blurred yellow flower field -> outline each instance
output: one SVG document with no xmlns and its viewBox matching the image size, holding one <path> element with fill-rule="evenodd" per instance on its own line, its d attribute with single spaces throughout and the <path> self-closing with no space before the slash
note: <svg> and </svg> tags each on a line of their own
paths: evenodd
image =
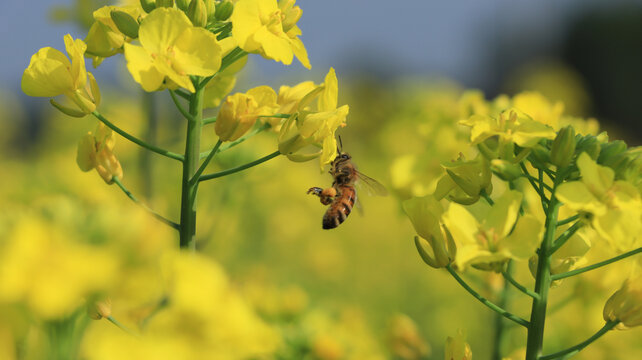
<svg viewBox="0 0 642 360">
<path fill-rule="evenodd" d="M 372 359 L 560 359 L 642 358 L 642 300 L 640 296 L 642 198 L 642 151 L 601 132 L 598 120 L 569 115 L 562 100 L 531 90 L 489 99 L 481 92 L 449 81 L 399 82 L 368 90 L 384 95 L 378 100 L 365 96 L 362 87 L 331 67 L 274 88 L 244 77 L 246 59 L 291 64 L 295 56 L 306 69 L 311 64 L 297 24 L 306 6 L 291 0 L 144 0 L 95 9 L 85 40 L 62 34 L 69 58 L 52 47 L 37 49 L 24 71 L 22 89 L 29 96 L 49 98 L 64 95 L 70 103 L 48 107 L 40 119 L 43 129 L 24 150 L 16 151 L 14 143 L 22 130 L 16 125 L 24 112 L 10 96 L 0 97 L 0 253 L 0 359 L 305 359 L 309 360 Z M 84 70 L 87 59 L 97 66 L 107 59 L 122 62 L 133 90 L 125 93 Z M 375 178 L 388 189 L 389 196 L 369 196 L 368 177 Z M 341 217 L 337 229 L 322 230 L 322 219 L 329 210 Z M 333 190 L 325 206 L 309 194 L 312 187 Z M 233 91 L 238 80 L 248 84 L 248 92 Z M 577 83 L 560 92 L 572 100 Z"/>
</svg>

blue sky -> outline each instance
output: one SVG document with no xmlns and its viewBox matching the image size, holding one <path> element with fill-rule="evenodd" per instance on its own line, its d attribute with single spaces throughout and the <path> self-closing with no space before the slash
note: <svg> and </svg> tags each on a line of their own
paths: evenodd
<svg viewBox="0 0 642 360">
<path fill-rule="evenodd" d="M 482 86 L 494 76 L 492 63 L 498 54 L 493 53 L 496 44 L 517 31 L 530 34 L 530 41 L 555 46 L 561 32 L 573 15 L 591 7 L 617 3 L 641 3 L 641 1 L 621 0 L 608 2 L 596 0 L 533 0 L 529 1 L 509 0 L 409 0 L 387 1 L 349 0 L 298 0 L 304 12 L 299 24 L 303 32 L 302 38 L 307 47 L 315 75 L 325 73 L 330 66 L 334 66 L 339 74 L 375 68 L 389 77 L 412 77 L 420 75 L 445 76 L 457 80 L 470 87 Z M 0 66 L 0 87 L 11 91 L 19 89 L 20 77 L 32 54 L 45 45 L 63 50 L 63 34 L 71 33 L 75 37 L 85 37 L 84 31 L 72 24 L 52 24 L 48 17 L 49 10 L 55 5 L 72 5 L 72 0 L 38 0 L 34 1 L 8 1 L 4 3 L 0 18 L 3 55 Z M 300 65 L 290 69 L 266 60 L 259 60 L 255 62 L 255 72 L 268 83 L 284 77 L 301 79 L 310 77 Z M 115 60 L 102 71 L 113 71 Z"/>
</svg>

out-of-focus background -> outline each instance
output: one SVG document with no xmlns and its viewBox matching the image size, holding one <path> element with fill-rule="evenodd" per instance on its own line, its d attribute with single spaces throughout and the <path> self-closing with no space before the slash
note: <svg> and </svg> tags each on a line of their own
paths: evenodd
<svg viewBox="0 0 642 360">
<path fill-rule="evenodd" d="M 298 24 L 312 64 L 311 72 L 296 63 L 289 67 L 252 55 L 235 88 L 240 92 L 259 85 L 291 85 L 311 79 L 318 84 L 331 66 L 339 76 L 339 104 L 350 104 L 348 126 L 340 131 L 345 150 L 351 153 L 360 170 L 389 187 L 391 194 L 387 198 L 362 196 L 364 216 L 354 214 L 336 230 L 322 231 L 320 222 L 325 208 L 305 193 L 309 187 L 331 185 L 329 174 L 319 174 L 317 162 L 296 164 L 281 157 L 243 173 L 201 184 L 198 231 L 199 249 L 223 264 L 231 279 L 244 289 L 248 283 L 299 299 L 293 306 L 319 312 L 361 338 L 336 341 L 391 358 L 389 330 L 397 314 L 410 316 L 427 344 L 426 358 L 442 359 L 444 339 L 465 328 L 476 359 L 490 357 L 493 315 L 466 294 L 447 274 L 424 266 L 412 243 L 413 229 L 401 210 L 400 200 L 425 191 L 405 173 L 419 161 L 425 172 L 425 187 L 434 180 L 439 163 L 455 157 L 466 136 L 454 132 L 459 99 L 465 89 L 480 89 L 487 99 L 523 91 L 539 91 L 552 102 L 563 101 L 566 115 L 597 119 L 612 139 L 622 139 L 633 145 L 642 144 L 642 107 L 640 103 L 642 80 L 642 1 L 516 1 L 504 0 L 482 1 L 380 1 L 300 0 L 303 15 Z M 135 205 L 114 186 L 106 186 L 95 173 L 82 173 L 74 163 L 77 140 L 97 125 L 93 118 L 67 118 L 56 112 L 44 98 L 29 98 L 20 91 L 20 80 L 32 54 L 45 45 L 62 50 L 65 33 L 84 39 L 92 11 L 108 1 L 39 0 L 6 2 L 0 15 L 2 59 L 0 69 L 1 228 L 21 213 L 42 218 L 80 236 L 107 238 L 118 236 L 117 228 Z M 159 124 L 152 131 L 144 122 L 140 104 L 147 100 L 125 69 L 122 56 L 107 59 L 94 73 L 104 94 L 102 111 L 126 130 L 179 152 L 184 126 L 167 93 L 154 94 L 153 101 Z M 550 351 L 583 339 L 601 326 L 601 306 L 623 279 L 604 271 L 595 275 L 595 282 L 570 280 L 557 292 L 553 289 L 552 302 L 562 304 L 568 296 L 586 296 L 586 301 L 554 314 L 549 321 Z M 178 217 L 179 166 L 155 155 L 146 154 L 120 138 L 115 149 L 125 169 L 125 183 L 136 194 L 168 217 Z M 640 328 L 600 340 L 593 352 L 579 354 L 579 359 L 641 358 Z M 275 150 L 275 136 L 259 136 L 220 157 L 210 168 L 223 169 L 245 163 Z M 516 328 L 503 346 L 506 356 L 523 342 L 525 332 Z M 529 311 L 528 301 L 516 298 L 510 307 L 522 316 Z M 469 276 L 492 285 L 486 291 L 492 295 L 493 276 L 477 272 Z M 517 274 L 527 285 L 533 282 L 525 266 Z M 203 151 L 216 140 L 212 130 L 204 139 Z M 248 293 L 264 299 L 265 289 Z"/>
</svg>

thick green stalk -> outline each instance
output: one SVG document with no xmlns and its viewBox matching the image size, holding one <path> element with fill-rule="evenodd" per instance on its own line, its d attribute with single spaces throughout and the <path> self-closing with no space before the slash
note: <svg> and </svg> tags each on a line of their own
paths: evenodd
<svg viewBox="0 0 642 360">
<path fill-rule="evenodd" d="M 186 248 L 195 249 L 194 239 L 196 227 L 196 196 L 198 188 L 198 181 L 190 181 L 198 169 L 199 163 L 200 143 L 202 124 L 203 88 L 196 86 L 196 91 L 190 96 L 188 125 L 187 128 L 186 141 L 183 166 L 181 200 L 180 231 L 180 248 Z M 199 84 L 197 79 L 194 83 Z"/>
<path fill-rule="evenodd" d="M 536 275 L 535 291 L 539 296 L 533 299 L 530 322 L 528 330 L 526 356 L 526 360 L 536 360 L 541 354 L 543 343 L 544 329 L 548 296 L 551 283 L 550 264 L 551 247 L 552 247 L 557 225 L 558 211 L 561 205 L 555 197 L 555 191 L 557 184 L 555 182 L 551 196 L 550 201 L 546 207 L 545 233 L 539 250 L 538 263 Z"/>
</svg>

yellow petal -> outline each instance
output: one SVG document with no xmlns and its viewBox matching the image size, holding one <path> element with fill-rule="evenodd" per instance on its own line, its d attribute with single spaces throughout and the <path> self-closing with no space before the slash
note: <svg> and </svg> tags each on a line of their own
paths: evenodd
<svg viewBox="0 0 642 360">
<path fill-rule="evenodd" d="M 328 111 L 336 109 L 337 105 L 338 93 L 338 82 L 334 68 L 330 68 L 330 69 L 324 80 L 324 89 L 319 98 L 318 103 L 318 111 Z"/>
<path fill-rule="evenodd" d="M 606 205 L 602 203 L 599 199 L 597 199 L 584 183 L 577 181 L 565 183 L 557 187 L 556 193 L 556 197 L 570 208 L 574 210 L 586 211 L 597 215 L 601 215 L 607 211 Z"/>
<path fill-rule="evenodd" d="M 611 168 L 599 165 L 586 153 L 581 153 L 577 160 L 577 165 L 582 176 L 582 181 L 595 196 L 599 197 L 607 191 L 613 184 L 615 174 Z"/>
<path fill-rule="evenodd" d="M 517 220 L 518 213 L 523 196 L 519 191 L 509 190 L 496 200 L 488 213 L 484 227 L 486 230 L 495 229 L 495 234 L 502 238 L 506 237 Z"/>
<path fill-rule="evenodd" d="M 149 92 L 158 90 L 163 83 L 164 75 L 159 72 L 153 64 L 153 60 L 145 49 L 139 46 L 133 45 L 126 43 L 124 46 L 124 51 L 128 69 L 135 81 L 141 85 L 145 91 Z"/>
<path fill-rule="evenodd" d="M 76 161 L 80 169 L 85 172 L 89 171 L 95 167 L 95 143 L 94 136 L 90 133 L 84 135 L 78 143 Z"/>
<path fill-rule="evenodd" d="M 74 82 L 74 89 L 79 89 L 84 87 L 87 79 L 84 55 L 87 46 L 83 41 L 79 39 L 74 40 L 68 33 L 64 38 L 66 49 L 67 52 L 71 61 L 71 75 Z"/>
<path fill-rule="evenodd" d="M 263 50 L 261 54 L 268 58 L 288 65 L 292 63 L 293 57 L 294 55 L 289 41 L 285 35 L 281 36 L 277 36 L 265 27 L 262 27 L 254 33 L 252 39 L 256 42 L 261 44 Z"/>
<path fill-rule="evenodd" d="M 183 12 L 177 9 L 171 8 L 157 8 L 144 18 L 139 29 L 139 40 L 142 46 L 152 54 L 165 54 L 169 48 L 175 45 L 176 41 L 185 30 L 193 27 L 191 22 Z"/>
<path fill-rule="evenodd" d="M 302 65 L 308 69 L 311 69 L 311 65 L 309 61 L 307 51 L 304 46 L 303 42 L 299 38 L 295 38 L 290 40 L 291 47 L 293 52 L 296 57 L 301 63 Z"/>
<path fill-rule="evenodd" d="M 510 253 L 511 257 L 522 259 L 527 259 L 533 255 L 541 242 L 544 228 L 538 219 L 529 213 L 519 218 L 512 233 L 506 238 L 500 241 L 500 247 L 507 250 Z"/>
<path fill-rule="evenodd" d="M 244 1 L 240 1 L 234 6 L 234 10 L 230 18 L 233 25 L 232 32 L 233 37 L 241 48 L 249 52 L 255 51 L 257 47 L 248 48 L 247 45 L 248 40 L 257 30 L 263 26 L 260 16 L 260 11 L 259 6 L 268 6 L 274 2 L 274 11 L 277 9 L 275 1 L 262 1 L 246 0 Z"/>
<path fill-rule="evenodd" d="M 202 28 L 198 28 L 192 27 L 185 30 L 177 39 L 174 49 L 174 67 L 189 75 L 206 76 L 210 76 L 217 72 L 220 67 L 222 51 L 215 35 Z"/>
<path fill-rule="evenodd" d="M 21 85 L 23 92 L 29 96 L 50 97 L 56 96 L 68 91 L 73 90 L 73 80 L 69 71 L 72 65 L 62 52 L 50 47 L 46 47 L 41 49 L 32 56 L 29 66 L 23 74 Z"/>
</svg>

